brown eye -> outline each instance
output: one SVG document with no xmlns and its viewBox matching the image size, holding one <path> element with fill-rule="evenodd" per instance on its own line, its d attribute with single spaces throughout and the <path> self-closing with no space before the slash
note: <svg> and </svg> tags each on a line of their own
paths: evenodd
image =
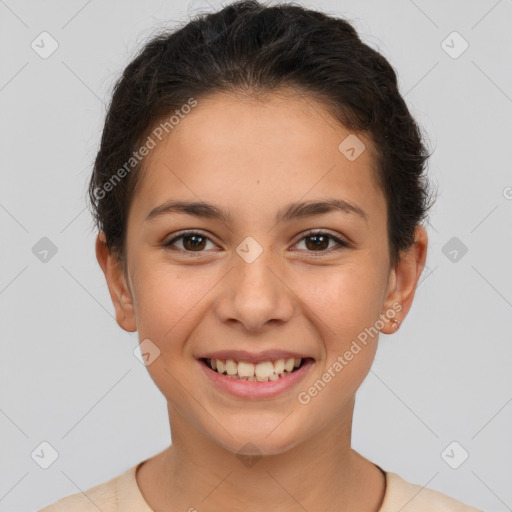
<svg viewBox="0 0 512 512">
<path fill-rule="evenodd" d="M 337 250 L 346 247 L 350 247 L 350 244 L 326 232 L 310 232 L 303 237 L 298 243 L 305 241 L 306 252 L 313 253 L 328 253 L 332 250 Z M 183 252 L 194 253 L 201 253 L 206 251 L 205 247 L 208 242 L 213 243 L 207 236 L 199 232 L 193 231 L 182 232 L 182 233 L 168 241 L 163 243 L 163 247 L 171 249 L 176 249 Z M 330 242 L 335 242 L 334 247 L 329 247 Z M 181 248 L 175 244 L 181 240 Z"/>
<path fill-rule="evenodd" d="M 323 235 L 312 235 L 304 238 L 307 240 L 311 241 L 311 245 L 306 242 L 306 247 L 309 249 L 313 250 L 320 249 L 327 249 L 329 245 L 329 241 L 330 237 Z"/>
<path fill-rule="evenodd" d="M 184 247 L 188 250 L 189 249 L 194 251 L 203 249 L 207 240 L 201 235 L 190 235 L 183 237 L 183 243 Z"/>
<path fill-rule="evenodd" d="M 340 249 L 344 247 L 351 247 L 348 243 L 326 232 L 310 232 L 303 237 L 298 243 L 302 242 L 304 239 L 307 252 L 331 252 L 330 249 L 335 250 Z M 330 248 L 329 249 L 329 244 L 331 241 L 335 242 L 335 246 Z"/>
<path fill-rule="evenodd" d="M 205 246 L 209 240 L 210 243 L 212 241 L 206 236 L 199 232 L 192 231 L 183 233 L 169 241 L 163 243 L 162 245 L 167 248 L 173 248 L 178 241 L 182 241 L 182 247 L 175 247 L 179 250 L 187 252 L 204 252 Z"/>
</svg>

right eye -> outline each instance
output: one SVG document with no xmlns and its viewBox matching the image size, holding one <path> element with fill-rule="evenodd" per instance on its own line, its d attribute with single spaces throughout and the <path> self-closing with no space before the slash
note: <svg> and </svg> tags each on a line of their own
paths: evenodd
<svg viewBox="0 0 512 512">
<path fill-rule="evenodd" d="M 179 233 L 174 237 L 170 240 L 163 243 L 162 246 L 169 249 L 174 250 L 176 249 L 175 245 L 177 241 L 181 241 L 183 248 L 178 248 L 179 251 L 192 253 L 197 252 L 199 253 L 204 252 L 205 241 L 209 241 L 213 244 L 209 238 L 201 232 L 192 230 L 188 230 Z"/>
</svg>

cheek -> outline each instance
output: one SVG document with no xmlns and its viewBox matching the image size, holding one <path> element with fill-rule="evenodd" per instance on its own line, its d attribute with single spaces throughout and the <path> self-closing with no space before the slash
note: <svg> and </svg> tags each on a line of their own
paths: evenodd
<svg viewBox="0 0 512 512">
<path fill-rule="evenodd" d="M 194 279 L 186 279 L 172 266 L 149 260 L 139 264 L 137 276 L 137 320 L 138 334 L 141 344 L 150 339 L 152 362 L 146 366 L 148 373 L 162 394 L 179 407 L 186 407 L 187 403 L 180 384 L 187 381 L 187 371 L 182 363 L 184 347 L 193 325 L 198 323 L 197 315 L 199 298 L 205 293 Z"/>
<path fill-rule="evenodd" d="M 325 333 L 325 339 L 337 340 L 341 343 L 347 342 L 347 336 L 357 335 L 362 330 L 375 322 L 381 311 L 384 280 L 378 265 L 374 264 L 365 264 L 362 260 L 348 264 L 330 268 L 329 273 L 314 275 L 296 282 L 300 282 L 300 293 L 309 308 L 322 320 L 321 324 Z"/>
<path fill-rule="evenodd" d="M 141 312 L 144 312 L 144 316 L 160 315 L 162 309 L 166 310 L 169 315 L 177 316 L 176 310 L 189 303 L 201 291 L 196 289 L 201 286 L 201 279 L 197 278 L 198 270 L 191 266 L 189 270 L 180 268 L 177 264 L 172 264 L 160 255 L 148 255 L 137 259 L 137 288 L 139 296 L 139 304 Z M 203 281 L 203 291 L 205 285 Z"/>
<path fill-rule="evenodd" d="M 140 339 L 150 338 L 163 351 L 167 351 L 173 347 L 172 339 L 176 339 L 176 335 L 183 330 L 183 325 L 188 322 L 179 319 L 185 319 L 192 315 L 194 306 L 197 302 L 200 291 L 196 290 L 195 280 L 183 279 L 178 271 L 170 266 L 149 262 L 139 264 L 137 275 L 137 289 L 136 307 L 137 325 Z"/>
</svg>

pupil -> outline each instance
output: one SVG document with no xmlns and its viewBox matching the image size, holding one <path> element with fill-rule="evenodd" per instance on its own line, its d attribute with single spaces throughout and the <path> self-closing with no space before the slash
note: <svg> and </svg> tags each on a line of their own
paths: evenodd
<svg viewBox="0 0 512 512">
<path fill-rule="evenodd" d="M 187 245 L 187 241 L 195 240 L 192 243 L 192 247 L 197 249 L 198 248 L 203 248 L 204 242 L 204 237 L 200 235 L 190 235 L 184 238 L 185 247 Z M 197 241 L 198 239 L 202 239 L 202 243 Z"/>
<path fill-rule="evenodd" d="M 307 238 L 310 240 L 316 240 L 316 242 L 313 242 L 313 247 L 316 248 L 322 248 L 323 245 L 325 245 L 325 241 L 327 241 L 327 246 L 328 244 L 328 240 L 326 236 L 322 235 L 312 235 Z"/>
</svg>

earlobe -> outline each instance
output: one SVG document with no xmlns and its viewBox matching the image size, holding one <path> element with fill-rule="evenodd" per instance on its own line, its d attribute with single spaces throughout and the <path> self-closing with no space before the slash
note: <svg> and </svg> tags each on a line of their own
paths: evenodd
<svg viewBox="0 0 512 512">
<path fill-rule="evenodd" d="M 131 293 L 124 274 L 122 264 L 109 250 L 106 243 L 105 233 L 101 230 L 97 235 L 95 247 L 97 260 L 105 276 L 110 296 L 114 306 L 116 315 L 116 321 L 121 328 L 129 332 L 133 332 L 137 330 L 135 315 Z"/>
<path fill-rule="evenodd" d="M 392 310 L 396 312 L 392 320 L 387 322 L 381 331 L 386 334 L 391 334 L 397 331 L 411 308 L 417 285 L 425 265 L 428 243 L 428 237 L 425 229 L 422 225 L 417 225 L 414 234 L 414 244 L 406 251 L 400 255 L 400 259 L 396 266 L 391 272 L 389 281 L 388 292 L 384 305 L 385 307 L 383 314 Z"/>
</svg>

